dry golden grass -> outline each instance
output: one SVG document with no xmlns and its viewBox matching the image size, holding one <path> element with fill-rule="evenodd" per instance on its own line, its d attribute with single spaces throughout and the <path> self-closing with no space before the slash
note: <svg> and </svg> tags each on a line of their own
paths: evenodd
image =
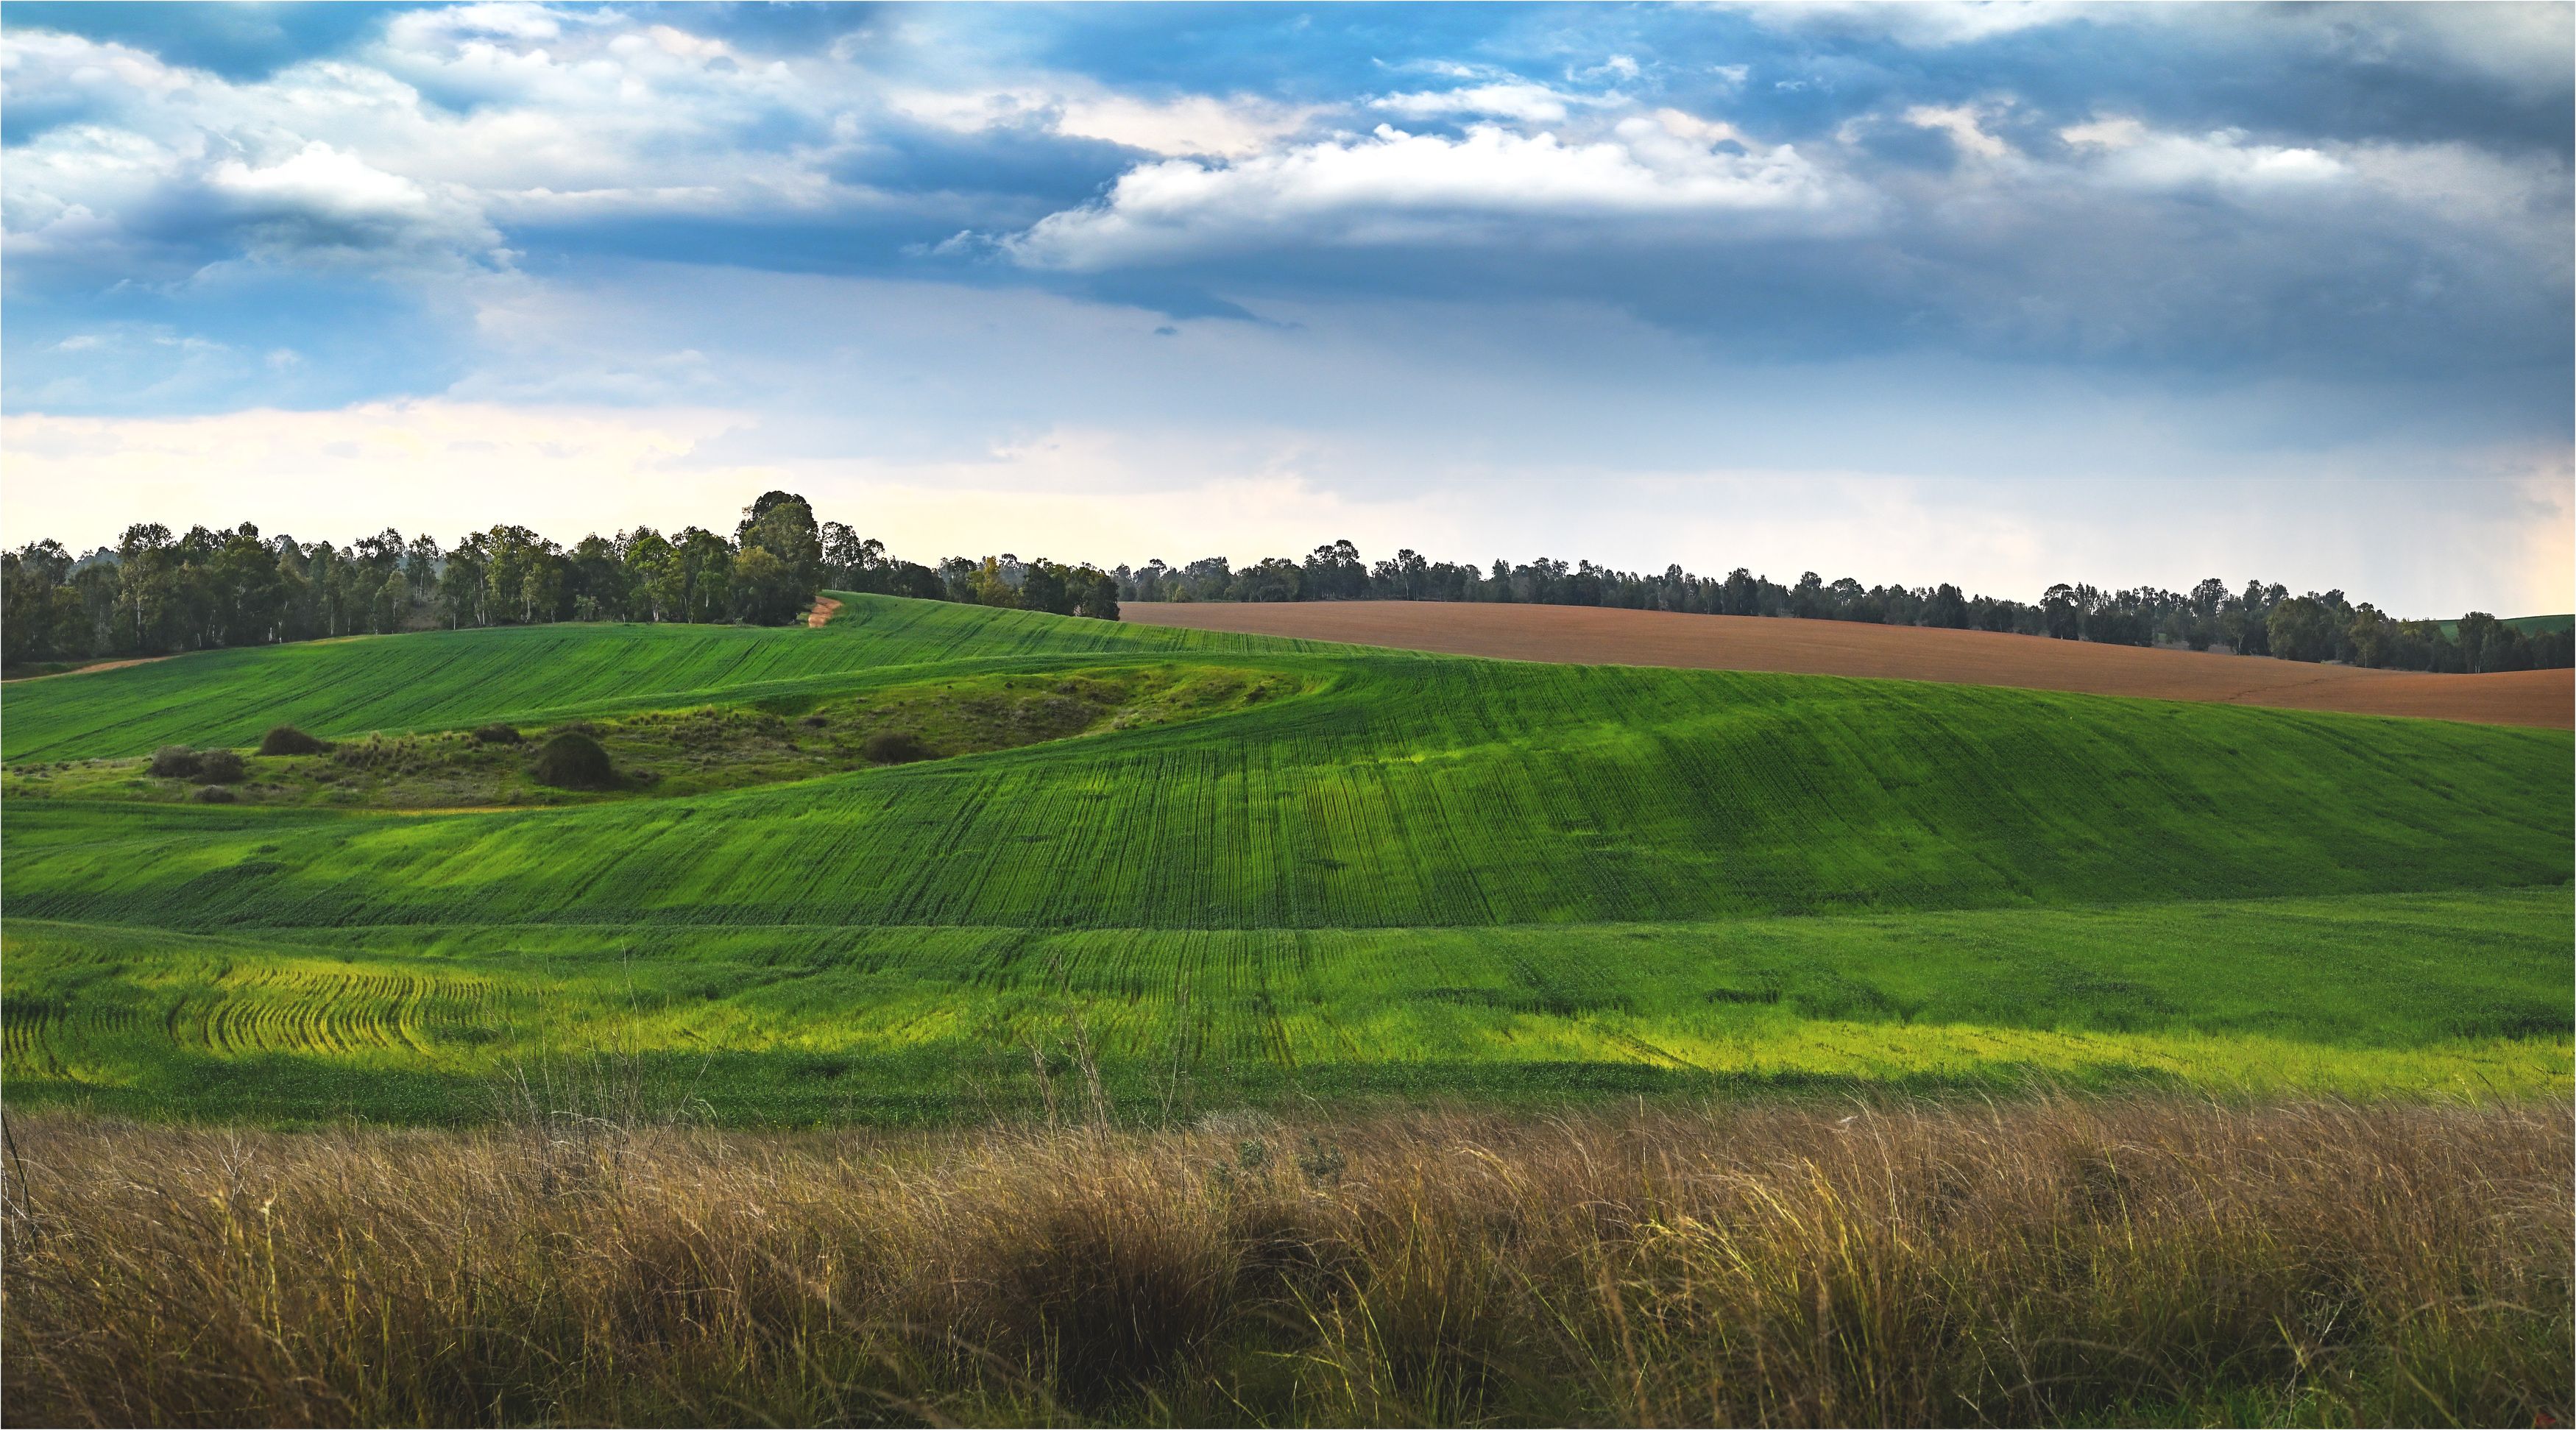
<svg viewBox="0 0 2576 1430">
<path fill-rule="evenodd" d="M 2244 1106 L 2149 1098 L 1940 1105 L 1734 1107 L 1520 1120 L 1452 1112 L 1297 1124 L 1250 1118 L 1163 1132 L 1030 1128 L 923 1134 L 740 1134 L 546 1117 L 490 1132 L 263 1132 L 142 1127 L 56 1114 L 13 1118 L 0 1340 L 12 1424 L 1005 1422 L 1536 1423 L 2565 1422 L 2570 1395 L 2570 1127 L 2567 1107 Z"/>
</svg>

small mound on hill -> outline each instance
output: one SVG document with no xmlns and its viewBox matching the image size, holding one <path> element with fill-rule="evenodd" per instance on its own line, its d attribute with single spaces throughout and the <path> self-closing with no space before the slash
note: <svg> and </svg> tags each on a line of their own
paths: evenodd
<svg viewBox="0 0 2576 1430">
<path fill-rule="evenodd" d="M 862 754 L 874 764 L 901 764 L 934 758 L 932 753 L 918 737 L 907 732 L 886 731 L 871 735 L 862 747 Z"/>
<path fill-rule="evenodd" d="M 476 728 L 472 733 L 476 741 L 489 744 L 519 744 L 524 742 L 524 735 L 514 727 L 505 723 L 493 723 Z"/>
<path fill-rule="evenodd" d="M 237 782 L 245 776 L 244 758 L 235 751 L 228 749 L 214 749 L 198 753 L 196 777 L 210 785 L 219 785 Z"/>
<path fill-rule="evenodd" d="M 212 804 L 227 804 L 237 802 L 237 796 L 234 791 L 220 784 L 208 784 L 198 788 L 193 797 L 196 802 Z"/>
<path fill-rule="evenodd" d="M 613 787 L 617 777 L 605 748 L 592 736 L 575 731 L 566 731 L 554 735 L 539 749 L 531 773 L 539 783 L 559 788 L 579 790 L 595 790 Z"/>
<path fill-rule="evenodd" d="M 149 774 L 157 778 L 190 778 L 198 772 L 201 762 L 198 753 L 184 745 L 163 746 L 154 754 L 148 767 Z"/>
<path fill-rule="evenodd" d="M 265 733 L 258 748 L 259 755 L 272 757 L 310 755 L 324 753 L 329 747 L 325 742 L 290 724 L 282 724 L 271 727 Z"/>
</svg>

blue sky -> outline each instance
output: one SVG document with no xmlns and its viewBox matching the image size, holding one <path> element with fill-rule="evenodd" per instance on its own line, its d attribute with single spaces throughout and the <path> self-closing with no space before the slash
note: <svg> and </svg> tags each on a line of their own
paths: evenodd
<svg viewBox="0 0 2576 1430">
<path fill-rule="evenodd" d="M 2567 609 L 2571 576 L 2570 6 L 1027 7 L 10 5 L 0 19 L 4 539 L 101 543 L 130 520 L 258 524 L 306 538 L 523 522 L 558 536 L 718 519 L 778 484 L 914 557 L 1002 550 L 1103 562 L 1295 553 L 1337 537 L 1458 559 L 1555 557 L 1965 585 L 2026 598 L 2054 579 L 2174 586 L 2257 575 L 2418 612 Z"/>
</svg>

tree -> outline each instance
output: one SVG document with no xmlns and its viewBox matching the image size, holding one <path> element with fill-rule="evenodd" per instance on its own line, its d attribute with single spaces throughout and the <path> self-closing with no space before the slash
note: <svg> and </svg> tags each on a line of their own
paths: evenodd
<svg viewBox="0 0 2576 1430">
<path fill-rule="evenodd" d="M 131 653 L 150 654 L 165 649 L 167 615 L 173 594 L 172 535 L 167 527 L 156 522 L 130 525 L 120 537 L 117 548 L 119 583 L 119 648 Z"/>
<path fill-rule="evenodd" d="M 1069 569 L 1040 557 L 1030 564 L 1018 592 L 1021 608 L 1070 616 L 1074 608 L 1074 592 L 1068 580 L 1073 574 Z"/>
<path fill-rule="evenodd" d="M 1267 558 L 1252 566 L 1243 568 L 1235 573 L 1229 592 L 1235 600 L 1250 602 L 1288 602 L 1300 599 L 1306 574 L 1303 568 L 1282 558 Z"/>
<path fill-rule="evenodd" d="M 451 629 L 468 625 L 480 627 L 489 624 L 488 584 L 489 540 L 483 533 L 474 533 L 461 540 L 448 556 L 438 582 L 438 601 Z"/>
<path fill-rule="evenodd" d="M 735 555 L 728 593 L 736 619 L 754 625 L 785 625 L 795 620 L 811 607 L 810 588 L 801 582 L 795 570 L 770 547 L 753 542 L 742 546 Z"/>
<path fill-rule="evenodd" d="M 669 541 L 649 527 L 637 527 L 633 532 L 620 534 L 619 550 L 630 607 L 630 614 L 654 622 L 683 619 L 687 586 L 685 562 Z"/>
<path fill-rule="evenodd" d="M 410 600 L 415 605 L 426 604 L 435 596 L 437 576 L 444 560 L 439 542 L 425 533 L 412 538 L 405 551 L 403 569 Z"/>
<path fill-rule="evenodd" d="M 2334 611 L 2324 601 L 2312 595 L 2283 600 L 2271 608 L 2266 621 L 2267 643 L 2272 654 L 2285 659 L 2314 662 L 2332 659 L 2337 646 Z"/>
<path fill-rule="evenodd" d="M 797 594 L 796 607 L 808 607 L 820 585 L 824 559 L 822 536 L 809 505 L 802 497 L 781 491 L 766 492 L 749 508 L 736 532 L 735 544 L 742 550 L 757 548 L 767 551 L 778 563 L 788 587 Z"/>
<path fill-rule="evenodd" d="M 1366 595 L 1368 579 L 1367 569 L 1353 543 L 1348 538 L 1315 547 L 1304 563 L 1299 588 L 1306 600 L 1349 599 Z"/>
<path fill-rule="evenodd" d="M 837 522 L 826 522 L 821 526 L 822 579 L 836 589 L 867 593 L 886 593 L 887 574 L 884 545 L 877 540 L 860 538 L 852 528 Z"/>
<path fill-rule="evenodd" d="M 2050 587 L 2043 595 L 2040 604 L 2043 613 L 2044 633 L 2052 639 L 2071 640 L 2081 636 L 2081 615 L 2074 588 L 2063 582 Z"/>
<path fill-rule="evenodd" d="M 1074 615 L 1113 621 L 1121 620 L 1118 595 L 1118 583 L 1112 576 L 1086 565 L 1076 573 Z"/>
<path fill-rule="evenodd" d="M 973 566 L 966 578 L 966 594 L 964 599 L 967 603 L 1012 609 L 1020 604 L 1019 594 L 1005 578 L 1000 560 L 987 556 L 980 564 Z"/>
<path fill-rule="evenodd" d="M 734 550 L 722 536 L 695 526 L 682 529 L 675 544 L 681 563 L 681 621 L 707 623 L 724 620 L 731 607 L 730 588 Z"/>
<path fill-rule="evenodd" d="M 627 573 L 614 542 L 593 533 L 576 544 L 566 559 L 566 595 L 574 620 L 621 620 L 629 618 Z"/>
</svg>

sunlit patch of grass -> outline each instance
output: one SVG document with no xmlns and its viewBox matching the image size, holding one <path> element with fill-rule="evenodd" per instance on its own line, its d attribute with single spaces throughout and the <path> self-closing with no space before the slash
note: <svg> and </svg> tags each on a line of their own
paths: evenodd
<svg viewBox="0 0 2576 1430">
<path fill-rule="evenodd" d="M 212 936 L 13 919 L 2 933 L 11 997 L 0 1013 L 14 1100 L 60 1101 L 108 1085 L 189 1115 L 454 1117 L 456 1100 L 360 1073 L 399 1070 L 469 1083 L 496 1077 L 536 1047 L 608 1039 L 666 1058 L 713 1057 L 704 1097 L 728 1121 L 967 1116 L 1034 1104 L 1026 1050 L 1083 1032 L 1122 1098 L 1289 1101 L 1311 1094 L 1485 1093 L 1560 1085 L 1570 1095 L 1803 1085 L 2192 1087 L 2219 1093 L 2486 1100 L 2570 1092 L 2566 932 L 2576 901 L 2561 889 L 2159 906 L 1466 930 L 1236 930 L 591 926 L 242 932 Z"/>
</svg>

